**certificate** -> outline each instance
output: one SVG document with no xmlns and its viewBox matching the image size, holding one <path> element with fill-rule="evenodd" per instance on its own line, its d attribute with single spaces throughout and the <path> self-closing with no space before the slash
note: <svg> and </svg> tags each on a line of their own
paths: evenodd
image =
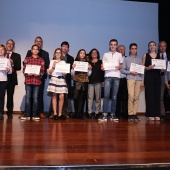
<svg viewBox="0 0 170 170">
<path fill-rule="evenodd" d="M 56 63 L 55 68 L 55 70 L 53 71 L 57 72 L 66 73 L 70 73 L 70 64 L 68 63 Z"/>
<path fill-rule="evenodd" d="M 136 73 L 144 74 L 144 72 L 145 66 L 133 63 L 131 63 L 130 70 L 131 71 L 138 72 Z"/>
<path fill-rule="evenodd" d="M 40 67 L 42 66 L 38 65 L 26 65 L 25 73 L 29 74 L 33 73 L 31 74 L 35 74 L 39 75 L 40 73 Z"/>
<path fill-rule="evenodd" d="M 167 68 L 168 73 L 170 70 L 170 61 L 168 61 Z"/>
<path fill-rule="evenodd" d="M 5 58 L 1 59 L 0 60 L 0 70 L 5 70 L 7 66 L 7 59 Z"/>
<path fill-rule="evenodd" d="M 119 66 L 118 62 L 113 60 L 109 60 L 111 61 L 103 61 L 103 64 L 104 70 L 116 70 L 116 68 L 114 67 Z"/>
<path fill-rule="evenodd" d="M 154 69 L 166 69 L 166 60 L 158 59 L 152 59 L 152 64 L 154 67 Z"/>
<path fill-rule="evenodd" d="M 88 62 L 76 61 L 74 62 L 76 65 L 74 69 L 74 71 L 87 72 L 88 72 Z"/>
</svg>

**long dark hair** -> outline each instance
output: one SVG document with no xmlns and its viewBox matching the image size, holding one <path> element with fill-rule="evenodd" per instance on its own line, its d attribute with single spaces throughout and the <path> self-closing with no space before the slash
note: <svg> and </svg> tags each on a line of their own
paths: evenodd
<svg viewBox="0 0 170 170">
<path fill-rule="evenodd" d="M 84 57 L 83 61 L 87 62 L 86 55 L 86 51 L 84 49 L 80 49 L 77 54 L 77 57 L 76 55 L 75 61 L 82 61 L 82 59 L 80 59 L 80 52 L 83 51 L 85 52 L 85 59 Z"/>
<path fill-rule="evenodd" d="M 95 51 L 97 52 L 97 59 L 100 59 L 100 55 L 99 51 L 95 48 L 93 48 L 89 53 L 89 59 L 91 62 L 92 58 L 92 52 Z"/>
</svg>

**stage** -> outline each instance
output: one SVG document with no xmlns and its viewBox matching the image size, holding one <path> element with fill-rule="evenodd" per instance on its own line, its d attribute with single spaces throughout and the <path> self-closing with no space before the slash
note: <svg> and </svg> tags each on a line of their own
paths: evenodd
<svg viewBox="0 0 170 170">
<path fill-rule="evenodd" d="M 22 120 L 18 119 L 19 114 L 14 114 L 13 119 L 7 119 L 6 114 L 4 120 L 0 120 L 0 143 L 1 141 L 0 150 L 0 169 L 78 169 L 170 169 L 170 121 L 146 121 L 145 115 L 140 115 L 140 122 L 129 122 L 126 120 L 121 120 L 118 122 L 108 120 L 107 122 L 100 122 L 95 119 L 88 119 L 84 120 L 78 119 L 56 120 L 48 119 L 48 118 L 37 121 L 33 120 Z"/>
</svg>

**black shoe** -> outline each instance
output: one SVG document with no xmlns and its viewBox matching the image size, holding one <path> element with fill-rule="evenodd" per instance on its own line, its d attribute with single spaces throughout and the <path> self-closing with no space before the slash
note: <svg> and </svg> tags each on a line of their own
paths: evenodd
<svg viewBox="0 0 170 170">
<path fill-rule="evenodd" d="M 128 118 L 129 123 L 130 122 L 134 121 L 134 115 L 129 115 Z"/>
<path fill-rule="evenodd" d="M 56 115 L 55 114 L 53 119 L 55 120 L 58 120 L 58 116 Z"/>
<path fill-rule="evenodd" d="M 133 115 L 134 121 L 138 122 L 139 120 L 140 122 L 140 119 L 137 115 Z"/>
<path fill-rule="evenodd" d="M 14 117 L 12 116 L 14 115 L 10 114 L 8 115 L 8 119 L 12 119 Z"/>
<path fill-rule="evenodd" d="M 4 116 L 2 115 L 0 115 L 0 120 L 3 120 L 4 118 Z"/>
<path fill-rule="evenodd" d="M 87 118 L 90 119 L 92 119 L 92 117 L 93 119 L 92 114 L 87 114 Z"/>
<path fill-rule="evenodd" d="M 166 119 L 166 116 L 162 114 L 160 117 L 160 121 L 161 119 L 162 121 Z"/>
<path fill-rule="evenodd" d="M 63 115 L 58 116 L 58 120 L 59 119 L 65 120 L 66 118 L 66 116 L 62 114 Z"/>
<path fill-rule="evenodd" d="M 95 114 L 93 118 L 96 119 L 100 118 L 99 117 L 99 114 Z"/>
</svg>

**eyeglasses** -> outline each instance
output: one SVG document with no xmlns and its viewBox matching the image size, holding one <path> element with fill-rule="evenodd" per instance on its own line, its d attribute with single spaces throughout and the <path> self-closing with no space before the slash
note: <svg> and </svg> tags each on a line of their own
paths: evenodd
<svg viewBox="0 0 170 170">
<path fill-rule="evenodd" d="M 61 52 L 54 52 L 57 54 L 61 54 Z"/>
</svg>

